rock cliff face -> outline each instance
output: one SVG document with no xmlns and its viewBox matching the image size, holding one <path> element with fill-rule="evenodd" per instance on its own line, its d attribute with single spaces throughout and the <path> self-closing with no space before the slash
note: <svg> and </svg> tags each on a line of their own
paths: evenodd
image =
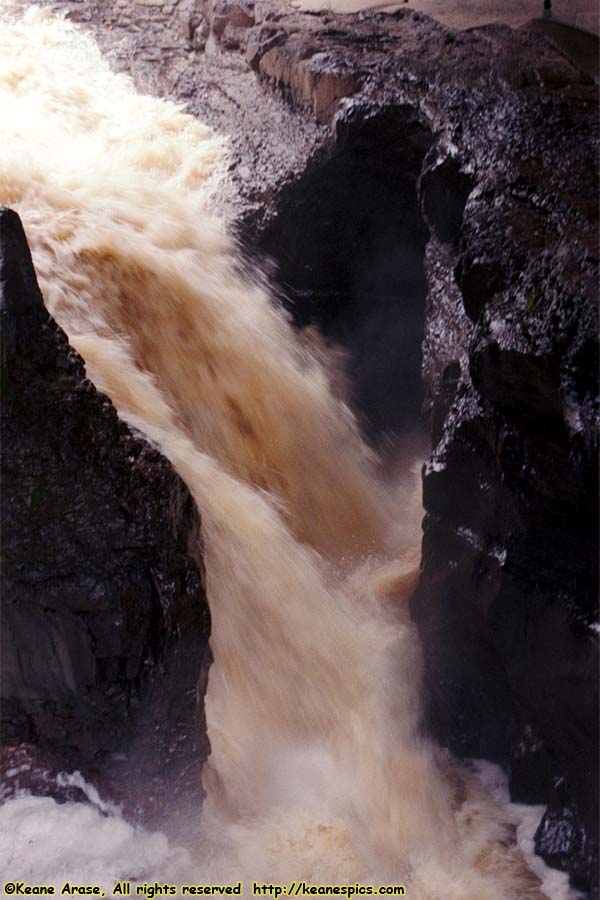
<svg viewBox="0 0 600 900">
<path fill-rule="evenodd" d="M 376 15 L 305 20 L 292 13 L 269 17 L 263 4 L 243 42 L 249 64 L 286 100 L 330 127 L 329 136 L 300 179 L 290 178 L 271 203 L 245 220 L 246 245 L 274 259 L 283 295 L 299 325 L 313 322 L 348 349 L 356 401 L 375 432 L 413 428 L 415 415 L 402 415 L 404 392 L 414 395 L 415 372 L 421 367 L 426 389 L 424 411 L 432 429 L 433 451 L 424 466 L 423 573 L 412 607 L 425 648 L 425 718 L 428 729 L 458 755 L 494 758 L 510 772 L 513 799 L 550 804 L 536 836 L 537 849 L 553 864 L 570 870 L 573 882 L 584 891 L 597 892 L 598 753 L 597 456 L 597 91 L 592 78 L 535 31 L 491 27 L 454 35 L 427 19 L 406 12 L 386 21 Z M 369 333 L 386 362 L 374 366 Z M 422 358 L 410 356 L 422 330 Z M 426 275 L 426 288 L 418 284 L 418 265 Z M 384 384 L 399 398 L 381 397 Z M 424 322 L 416 315 L 420 300 L 425 306 Z"/>
<path fill-rule="evenodd" d="M 146 807 L 152 791 L 150 766 L 175 770 L 208 753 L 201 722 L 196 724 L 195 691 L 199 675 L 206 669 L 209 620 L 198 548 L 199 520 L 189 493 L 164 458 L 118 419 L 112 404 L 86 380 L 83 362 L 44 308 L 21 223 L 14 211 L 0 211 L 0 283 L 2 306 L 2 678 L 2 742 L 11 746 L 25 742 L 60 755 L 65 764 L 100 770 L 111 753 L 127 758 L 146 773 Z M 145 731 L 152 730 L 157 759 L 144 752 Z M 195 775 L 190 772 L 187 786 L 199 792 L 197 764 Z"/>
<path fill-rule="evenodd" d="M 551 806 L 537 834 L 537 848 L 556 864 L 568 862 L 576 885 L 593 888 L 597 870 L 598 775 L 597 440 L 597 259 L 592 236 L 593 212 L 585 202 L 595 189 L 588 180 L 597 163 L 563 147 L 556 110 L 544 108 L 555 134 L 545 140 L 542 114 L 527 123 L 527 134 L 537 148 L 548 147 L 543 180 L 527 174 L 528 157 L 506 160 L 500 184 L 488 171 L 484 184 L 474 188 L 466 204 L 460 237 L 454 247 L 443 246 L 436 231 L 426 254 L 429 283 L 428 335 L 435 336 L 429 347 L 434 450 L 424 469 L 425 528 L 422 581 L 413 606 L 427 650 L 427 697 L 429 726 L 459 754 L 494 757 L 510 768 L 513 798 L 549 802 Z M 441 368 L 435 342 L 456 323 L 456 309 L 464 316 L 461 341 Z M 585 128 L 585 115 L 579 112 L 576 126 L 569 120 L 567 133 Z M 562 152 L 573 168 L 567 173 L 559 156 Z M 455 298 L 444 290 L 451 279 Z"/>
</svg>

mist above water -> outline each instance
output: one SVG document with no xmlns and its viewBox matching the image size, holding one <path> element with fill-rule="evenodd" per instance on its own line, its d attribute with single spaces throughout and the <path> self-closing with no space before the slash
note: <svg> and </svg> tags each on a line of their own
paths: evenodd
<svg viewBox="0 0 600 900">
<path fill-rule="evenodd" d="M 225 141 L 170 103 L 137 95 L 127 78 L 111 74 L 92 41 L 65 22 L 34 11 L 21 21 L 5 21 L 0 35 L 0 203 L 17 209 L 24 223 L 45 302 L 85 360 L 89 378 L 112 399 L 121 415 L 161 448 L 186 483 L 201 510 L 214 659 L 205 703 L 212 753 L 204 770 L 203 834 L 190 855 L 171 857 L 163 844 L 155 862 L 204 879 L 404 884 L 414 900 L 524 900 L 544 896 L 523 858 L 502 808 L 475 780 L 427 742 L 419 732 L 420 650 L 406 604 L 416 580 L 420 534 L 418 494 L 409 491 L 410 460 L 403 485 L 385 483 L 348 407 L 332 392 L 330 371 L 295 333 L 259 275 L 243 271 L 224 224 L 207 211 L 224 172 Z M 34 808 L 31 799 L 8 806 L 14 832 Z M 37 857 L 29 861 L 31 877 L 53 878 Z M 45 799 L 47 821 L 68 816 Z M 89 817 L 93 812 L 67 806 L 69 816 Z M 148 859 L 139 857 L 139 871 L 149 872 Z M 67 872 L 69 845 L 60 863 Z"/>
</svg>

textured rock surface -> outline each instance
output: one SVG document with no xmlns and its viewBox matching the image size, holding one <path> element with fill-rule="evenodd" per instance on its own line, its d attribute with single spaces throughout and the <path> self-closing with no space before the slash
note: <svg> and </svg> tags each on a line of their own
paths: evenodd
<svg viewBox="0 0 600 900">
<path fill-rule="evenodd" d="M 51 796 L 58 802 L 83 802 L 86 798 L 85 791 L 75 783 L 80 779 L 65 777 L 65 758 L 60 754 L 53 754 L 34 745 L 26 744 L 0 746 L 0 803 L 25 791 L 35 796 Z"/>
<path fill-rule="evenodd" d="M 597 263 L 597 92 L 590 78 L 535 34 L 496 26 L 457 36 L 418 16 L 400 14 L 383 28 L 378 17 L 313 22 L 300 28 L 297 19 L 280 18 L 276 31 L 255 31 L 248 44 L 251 64 L 282 96 L 332 126 L 331 138 L 298 184 L 286 187 L 252 227 L 259 247 L 278 260 L 281 286 L 295 303 L 295 319 L 314 318 L 325 328 L 361 296 L 331 271 L 351 273 L 372 232 L 383 235 L 376 217 L 383 207 L 376 189 L 364 197 L 365 160 L 391 198 L 385 169 L 396 141 L 395 182 L 415 185 L 429 237 L 423 260 L 428 286 L 422 365 L 435 447 L 424 470 L 425 529 L 422 580 L 412 607 L 426 648 L 425 701 L 428 729 L 460 755 L 492 757 L 511 769 L 513 796 L 551 804 L 536 836 L 538 849 L 554 864 L 568 869 L 577 887 L 597 892 L 598 700 L 597 661 Z M 395 298 L 380 334 L 390 333 L 401 357 L 402 344 L 393 337 L 398 317 L 406 316 L 408 285 L 392 281 Z M 348 215 L 340 182 L 350 154 L 362 157 L 353 174 L 357 212 Z M 371 289 L 352 312 L 363 323 L 373 321 L 375 292 Z M 391 114 L 403 123 L 394 136 L 383 124 Z M 410 242 L 400 239 L 391 254 L 397 261 Z M 363 219 L 347 240 L 347 223 Z M 326 214 L 341 203 L 337 218 Z M 394 384 L 401 394 L 407 378 Z M 369 121 L 380 121 L 369 136 Z M 372 252 L 371 271 L 380 264 Z"/>
<path fill-rule="evenodd" d="M 207 753 L 201 722 L 196 724 L 195 690 L 199 675 L 206 667 L 209 624 L 198 547 L 200 521 L 187 490 L 163 457 L 119 420 L 111 403 L 86 380 L 83 363 L 44 308 L 20 221 L 15 213 L 3 209 L 0 215 L 0 281 L 2 304 L 2 654 L 2 737 L 4 744 L 32 743 L 43 750 L 60 752 L 66 764 L 100 769 L 111 753 L 131 758 L 151 782 L 147 766 L 158 766 L 165 773 Z M 143 752 L 149 727 L 158 760 Z M 153 788 L 146 781 L 144 791 L 149 799 Z M 187 779 L 199 790 L 197 774 Z"/>
</svg>

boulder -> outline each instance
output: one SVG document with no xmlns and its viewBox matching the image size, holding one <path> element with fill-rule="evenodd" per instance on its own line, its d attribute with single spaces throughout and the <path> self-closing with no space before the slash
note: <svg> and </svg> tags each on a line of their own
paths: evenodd
<svg viewBox="0 0 600 900">
<path fill-rule="evenodd" d="M 45 752 L 61 754 L 66 766 L 101 767 L 112 755 L 135 754 L 141 725 L 155 724 L 154 748 L 165 769 L 193 756 L 200 761 L 209 751 L 201 717 L 196 714 L 196 685 L 208 665 L 209 614 L 203 584 L 199 517 L 189 493 L 166 459 L 120 419 L 110 401 L 86 379 L 84 364 L 44 306 L 21 223 L 15 211 L 0 211 L 0 277 L 2 333 L 2 634 L 2 742 L 7 745 L 32 744 Z M 169 762 L 168 748 L 175 742 L 178 751 Z M 136 765 L 145 766 L 139 752 Z"/>
</svg>

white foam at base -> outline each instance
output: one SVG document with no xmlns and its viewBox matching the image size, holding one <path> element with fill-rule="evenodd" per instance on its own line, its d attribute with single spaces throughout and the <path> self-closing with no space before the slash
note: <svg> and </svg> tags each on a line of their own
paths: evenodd
<svg viewBox="0 0 600 900">
<path fill-rule="evenodd" d="M 512 803 L 510 799 L 507 776 L 499 766 L 484 760 L 474 760 L 473 763 L 479 779 L 485 788 L 504 809 L 508 820 L 513 822 L 517 830 L 517 843 L 529 867 L 541 879 L 543 892 L 552 900 L 579 900 L 583 895 L 569 886 L 568 874 L 547 866 L 542 858 L 535 853 L 534 840 L 535 833 L 545 812 L 544 805 L 531 805 Z"/>
<path fill-rule="evenodd" d="M 7 801 L 0 809 L 0 881 L 21 880 L 31 884 L 53 884 L 60 888 L 67 880 L 73 884 L 100 885 L 108 894 L 117 880 L 145 881 L 180 881 L 191 874 L 191 859 L 186 849 L 170 845 L 166 835 L 131 825 L 118 814 L 105 815 L 97 807 L 84 803 L 71 802 L 60 804 L 51 798 L 21 795 Z"/>
</svg>

